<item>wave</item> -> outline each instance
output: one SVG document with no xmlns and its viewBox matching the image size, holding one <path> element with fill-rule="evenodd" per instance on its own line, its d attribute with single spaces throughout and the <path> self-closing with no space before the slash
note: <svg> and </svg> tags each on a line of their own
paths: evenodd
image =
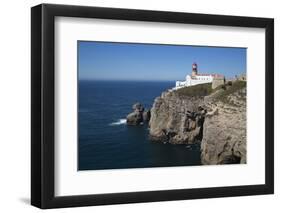
<svg viewBox="0 0 281 213">
<path fill-rule="evenodd" d="M 114 122 L 108 125 L 112 126 L 119 125 L 123 125 L 126 124 L 126 119 L 120 119 L 116 122 Z"/>
</svg>

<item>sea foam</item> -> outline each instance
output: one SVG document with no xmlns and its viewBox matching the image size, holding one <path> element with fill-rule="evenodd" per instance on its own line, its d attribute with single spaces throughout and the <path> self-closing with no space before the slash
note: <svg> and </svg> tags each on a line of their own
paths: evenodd
<svg viewBox="0 0 281 213">
<path fill-rule="evenodd" d="M 120 119 L 116 122 L 114 122 L 110 124 L 110 126 L 121 125 L 126 124 L 126 119 Z"/>
</svg>

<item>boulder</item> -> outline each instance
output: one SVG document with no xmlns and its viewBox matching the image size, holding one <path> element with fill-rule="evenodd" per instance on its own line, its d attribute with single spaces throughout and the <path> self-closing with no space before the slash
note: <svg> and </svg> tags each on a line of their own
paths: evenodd
<svg viewBox="0 0 281 213">
<path fill-rule="evenodd" d="M 145 110 L 141 103 L 137 102 L 138 103 L 133 104 L 132 108 L 133 110 L 134 111 L 127 115 L 127 124 L 130 125 L 140 125 L 144 123 L 142 122 L 148 122 L 150 118 L 150 110 L 146 111 Z"/>
<path fill-rule="evenodd" d="M 132 107 L 132 108 L 134 111 L 143 112 L 144 111 L 144 107 L 141 105 L 143 104 L 141 104 L 139 102 L 135 103 Z"/>
<path fill-rule="evenodd" d="M 138 125 L 143 122 L 143 118 L 142 113 L 138 112 L 134 111 L 136 112 L 133 112 L 127 115 L 127 124 L 130 125 Z"/>
</svg>

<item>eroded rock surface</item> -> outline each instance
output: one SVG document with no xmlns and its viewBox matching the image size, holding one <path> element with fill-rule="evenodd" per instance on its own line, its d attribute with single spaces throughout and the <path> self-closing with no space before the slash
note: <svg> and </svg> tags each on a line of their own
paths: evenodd
<svg viewBox="0 0 281 213">
<path fill-rule="evenodd" d="M 239 82 L 215 91 L 205 96 L 185 96 L 173 91 L 164 92 L 161 96 L 156 98 L 151 110 L 150 127 L 150 136 L 151 140 L 160 142 L 176 144 L 189 144 L 201 142 L 201 158 L 202 164 L 216 164 L 239 163 L 246 163 L 246 88 L 245 83 L 241 85 Z"/>
<path fill-rule="evenodd" d="M 204 118 L 206 111 L 199 105 L 203 104 L 203 100 L 196 98 L 189 98 L 189 99 L 178 96 L 176 93 L 170 92 L 164 92 L 161 96 L 155 99 L 153 106 L 151 110 L 150 129 L 150 136 L 151 140 L 158 141 L 168 142 L 174 144 L 187 144 L 194 143 L 201 140 L 202 134 L 202 129 Z"/>
<path fill-rule="evenodd" d="M 139 125 L 144 123 L 142 122 L 148 122 L 150 118 L 150 110 L 145 111 L 145 108 L 140 103 L 136 103 L 132 106 L 133 112 L 129 114 L 128 113 L 126 120 L 127 118 L 127 124 L 130 125 Z"/>
<path fill-rule="evenodd" d="M 203 136 L 201 144 L 201 160 L 203 164 L 223 164 L 242 163 L 246 163 L 246 88 L 237 92 L 228 96 L 226 102 L 209 103 L 206 107 L 208 112 L 205 117 L 204 125 L 203 129 Z"/>
</svg>

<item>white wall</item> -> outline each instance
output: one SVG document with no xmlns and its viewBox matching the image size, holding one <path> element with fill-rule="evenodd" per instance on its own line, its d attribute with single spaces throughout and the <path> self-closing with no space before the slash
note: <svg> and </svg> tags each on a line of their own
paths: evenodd
<svg viewBox="0 0 281 213">
<path fill-rule="evenodd" d="M 0 135 L 1 139 L 0 160 L 1 164 L 0 187 L 0 212 L 39 212 L 39 210 L 28 205 L 30 193 L 30 83 L 30 7 L 42 2 L 36 0 L 22 1 L 22 0 L 1 1 L 1 6 L 0 19 L 1 25 L 0 65 L 1 69 L 0 84 L 1 102 L 0 119 L 1 131 Z M 276 135 L 275 144 L 276 180 L 275 184 L 276 188 L 274 195 L 228 198 L 181 201 L 141 204 L 120 205 L 51 210 L 51 212 L 90 212 L 94 211 L 101 212 L 148 212 L 152 210 L 156 212 L 169 212 L 173 211 L 180 212 L 235 212 L 272 212 L 276 209 L 281 208 L 281 171 L 280 167 L 281 157 L 281 138 L 278 131 L 281 126 L 280 111 L 276 110 L 275 119 L 275 127 Z M 104 1 L 84 0 L 56 0 L 51 1 L 45 0 L 44 3 L 76 4 L 97 6 L 120 7 L 143 9 L 165 10 L 217 14 L 275 17 L 275 59 L 280 58 L 281 19 L 280 6 L 278 1 L 269 0 L 265 1 L 252 1 L 238 0 L 234 1 L 216 0 L 208 1 L 198 0 L 194 1 L 180 0 L 167 1 L 155 0 L 121 0 L 117 1 L 111 0 Z M 277 83 L 281 78 L 280 72 L 275 72 L 276 91 L 275 96 L 275 109 L 281 109 L 280 96 L 281 87 Z M 280 61 L 276 59 L 275 70 L 281 70 Z"/>
</svg>

